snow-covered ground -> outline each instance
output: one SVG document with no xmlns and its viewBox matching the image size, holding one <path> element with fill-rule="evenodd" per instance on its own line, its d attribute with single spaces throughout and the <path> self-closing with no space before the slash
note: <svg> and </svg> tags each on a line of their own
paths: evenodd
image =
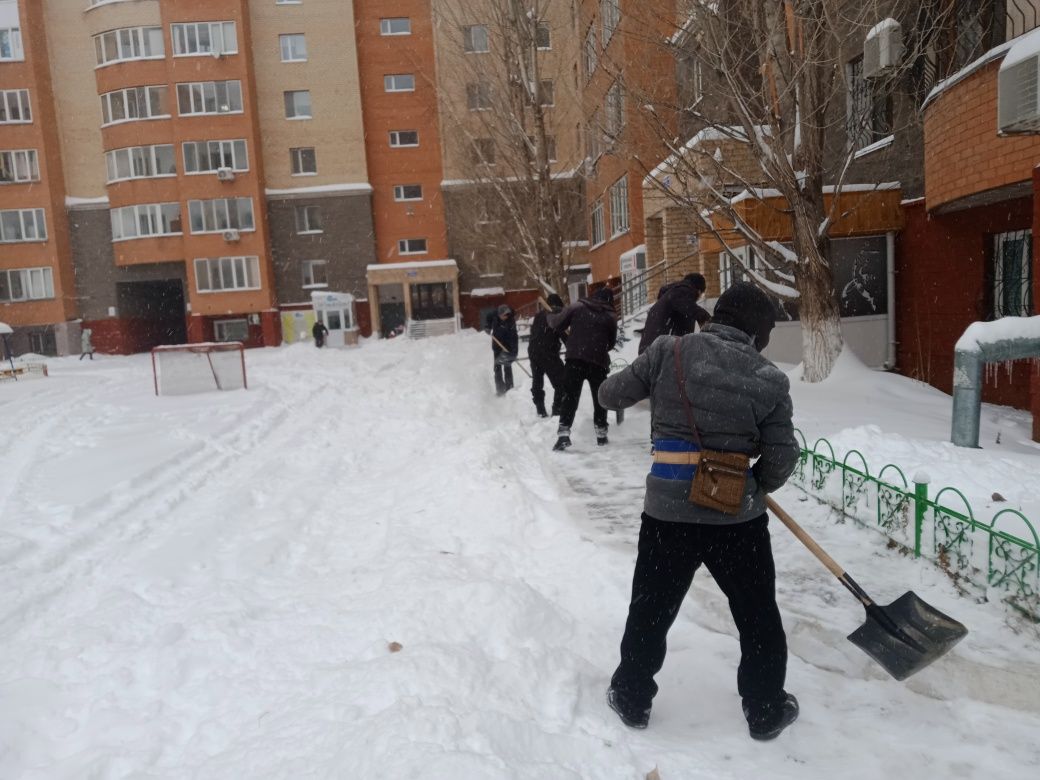
<svg viewBox="0 0 1040 780">
<path fill-rule="evenodd" d="M 788 686 L 802 700 L 802 719 L 772 744 L 753 743 L 747 736 L 734 686 L 738 648 L 725 601 L 701 571 L 674 629 L 649 730 L 627 730 L 605 706 L 604 693 L 624 623 L 647 458 L 648 412 L 633 409 L 605 448 L 595 447 L 588 398 L 583 401 L 570 452 L 551 453 L 555 423 L 535 418 L 522 371 L 516 393 L 494 397 L 486 337 L 472 333 L 420 342 L 369 342 L 349 352 L 299 346 L 248 352 L 250 391 L 171 398 L 154 398 L 145 356 L 51 361 L 51 378 L 0 386 L 0 778 L 642 778 L 656 766 L 662 778 L 1031 778 L 1040 764 L 1040 635 L 1009 618 L 1000 606 L 962 599 L 940 571 L 887 550 L 881 536 L 831 519 L 827 510 L 791 487 L 778 497 L 880 602 L 910 589 L 967 624 L 972 632 L 950 655 L 905 683 L 894 682 L 843 637 L 863 619 L 860 607 L 781 526 L 773 526 L 779 598 L 791 645 Z M 872 463 L 890 460 L 960 486 L 973 468 L 977 495 L 995 490 L 1024 506 L 1034 501 L 1040 451 L 1028 441 L 1028 417 L 987 407 L 981 453 L 947 446 L 949 399 L 929 388 L 848 364 L 829 386 L 795 388 L 799 425 L 807 435 L 861 448 Z"/>
</svg>

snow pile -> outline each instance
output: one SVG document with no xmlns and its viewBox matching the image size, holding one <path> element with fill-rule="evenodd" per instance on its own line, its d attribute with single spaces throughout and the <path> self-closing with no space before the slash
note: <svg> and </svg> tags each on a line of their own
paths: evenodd
<svg viewBox="0 0 1040 780">
<path fill-rule="evenodd" d="M 981 352 L 985 347 L 1004 341 L 1033 341 L 1040 345 L 1040 315 L 1029 317 L 1009 316 L 987 322 L 974 322 L 969 326 L 958 340 L 955 346 L 956 351 L 967 352 Z"/>
</svg>

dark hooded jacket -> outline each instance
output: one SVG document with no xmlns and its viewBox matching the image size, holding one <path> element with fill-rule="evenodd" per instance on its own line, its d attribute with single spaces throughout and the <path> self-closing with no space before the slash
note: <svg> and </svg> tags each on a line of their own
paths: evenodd
<svg viewBox="0 0 1040 780">
<path fill-rule="evenodd" d="M 682 336 L 695 331 L 695 326 L 699 325 L 703 328 L 710 319 L 709 313 L 696 303 L 696 299 L 701 291 L 688 280 L 684 279 L 677 282 L 666 285 L 661 288 L 657 301 L 648 312 L 638 350 L 641 355 L 660 335 Z"/>
<path fill-rule="evenodd" d="M 549 327 L 561 332 L 570 328 L 567 343 L 566 359 L 581 361 L 609 369 L 610 363 L 609 351 L 617 344 L 617 322 L 612 300 L 605 300 L 595 297 L 582 299 L 559 312 L 548 315 L 547 320 Z"/>
<path fill-rule="evenodd" d="M 548 317 L 550 313 L 542 309 L 533 317 L 530 329 L 530 338 L 528 346 L 528 354 L 533 364 L 543 364 L 554 357 L 558 359 L 561 345 L 567 339 L 560 332 L 550 327 L 548 323 Z M 548 301 L 552 308 L 552 313 L 559 313 L 562 309 L 562 299 L 555 295 L 551 295 Z"/>
<path fill-rule="evenodd" d="M 509 353 L 515 356 L 518 352 L 518 333 L 514 315 L 511 309 L 509 315 L 504 320 L 496 314 L 489 317 L 490 331 L 491 335 L 506 348 Z M 496 356 L 504 350 L 493 340 L 492 344 L 493 352 Z"/>
</svg>

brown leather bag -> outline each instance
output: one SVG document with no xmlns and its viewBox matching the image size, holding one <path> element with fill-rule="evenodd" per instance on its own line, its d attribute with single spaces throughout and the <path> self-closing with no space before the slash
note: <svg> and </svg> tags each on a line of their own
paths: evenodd
<svg viewBox="0 0 1040 780">
<path fill-rule="evenodd" d="M 691 404 L 687 398 L 680 354 L 681 338 L 676 338 L 674 351 L 675 367 L 680 394 L 694 438 L 701 452 L 687 500 L 692 503 L 728 514 L 738 514 L 743 507 L 750 457 L 743 453 L 708 450 L 704 448 L 694 418 Z"/>
</svg>

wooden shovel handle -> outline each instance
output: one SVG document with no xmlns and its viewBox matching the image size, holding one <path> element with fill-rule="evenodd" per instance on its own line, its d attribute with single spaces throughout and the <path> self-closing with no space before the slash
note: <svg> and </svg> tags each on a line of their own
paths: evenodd
<svg viewBox="0 0 1040 780">
<path fill-rule="evenodd" d="M 780 520 L 823 564 L 833 575 L 849 587 L 845 582 L 846 574 L 842 567 L 822 549 L 808 533 L 783 509 L 772 498 L 767 496 L 766 502 L 768 507 Z"/>
</svg>

